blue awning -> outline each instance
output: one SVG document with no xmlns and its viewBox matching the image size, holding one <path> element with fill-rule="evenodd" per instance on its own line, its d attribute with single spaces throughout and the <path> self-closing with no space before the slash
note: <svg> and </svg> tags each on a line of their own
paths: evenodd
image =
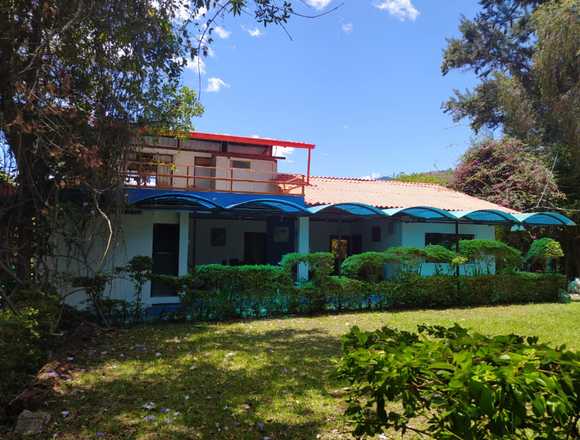
<svg viewBox="0 0 580 440">
<path fill-rule="evenodd" d="M 468 220 L 476 222 L 489 223 L 518 223 L 518 219 L 511 214 L 503 211 L 497 210 L 486 209 L 484 210 L 462 211 L 452 211 L 451 214 L 460 220 Z"/>
<path fill-rule="evenodd" d="M 235 211 L 244 210 L 273 210 L 291 214 L 301 214 L 306 215 L 310 214 L 308 209 L 295 203 L 282 199 L 273 198 L 271 199 L 259 199 L 249 200 L 234 204 L 225 207 L 226 210 L 237 210 Z"/>
<path fill-rule="evenodd" d="M 575 222 L 563 215 L 559 213 L 555 212 L 538 212 L 534 213 L 514 214 L 519 223 L 526 225 L 544 226 L 555 225 L 574 226 Z"/>
<path fill-rule="evenodd" d="M 419 206 L 415 207 L 401 208 L 396 208 L 386 209 L 382 211 L 390 217 L 406 215 L 419 219 L 424 220 L 456 220 L 456 218 L 448 211 L 437 208 L 424 206 Z"/>
<path fill-rule="evenodd" d="M 310 213 L 314 214 L 318 214 L 329 210 L 336 209 L 347 213 L 356 216 L 385 216 L 382 210 L 373 206 L 360 203 L 352 202 L 354 203 L 341 203 L 325 205 L 316 206 L 309 209 Z"/>
<path fill-rule="evenodd" d="M 374 218 L 378 217 L 395 219 L 407 216 L 418 221 L 476 223 L 491 224 L 508 224 L 526 226 L 571 226 L 576 225 L 571 219 L 557 212 L 543 212 L 519 214 L 512 214 L 499 210 L 490 209 L 467 211 L 450 211 L 434 207 L 424 206 L 384 209 L 358 202 L 332 204 L 308 207 L 303 196 L 285 195 L 268 195 L 222 192 L 201 192 L 148 189 L 127 189 L 127 200 L 130 205 L 144 208 L 158 206 L 184 208 L 194 210 L 230 212 L 278 212 L 284 214 L 300 216 L 317 216 L 323 214 L 333 215 L 337 212 L 361 218 Z"/>
<path fill-rule="evenodd" d="M 128 202 L 130 205 L 134 205 L 138 204 L 142 206 L 145 205 L 172 205 L 179 204 L 194 208 L 213 209 L 220 208 L 217 204 L 206 198 L 196 194 L 190 193 L 183 193 L 168 191 L 170 192 L 161 192 L 152 194 L 147 192 L 143 193 L 128 193 Z"/>
</svg>

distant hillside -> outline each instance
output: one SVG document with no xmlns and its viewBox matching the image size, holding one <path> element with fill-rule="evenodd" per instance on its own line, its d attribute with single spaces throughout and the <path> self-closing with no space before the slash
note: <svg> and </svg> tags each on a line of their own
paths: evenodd
<svg viewBox="0 0 580 440">
<path fill-rule="evenodd" d="M 454 169 L 448 169 L 446 170 L 442 170 L 421 172 L 405 174 L 407 173 L 401 173 L 392 177 L 387 177 L 387 176 L 379 178 L 379 180 L 395 180 L 413 183 L 419 183 L 438 184 L 444 186 L 451 186 L 453 182 Z"/>
</svg>

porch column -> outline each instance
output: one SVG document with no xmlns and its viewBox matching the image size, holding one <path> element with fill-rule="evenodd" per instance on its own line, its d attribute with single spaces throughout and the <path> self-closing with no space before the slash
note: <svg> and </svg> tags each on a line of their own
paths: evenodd
<svg viewBox="0 0 580 440">
<path fill-rule="evenodd" d="M 180 276 L 185 276 L 188 272 L 189 246 L 189 213 L 185 212 L 178 212 L 179 220 L 179 251 L 178 274 Z"/>
<path fill-rule="evenodd" d="M 298 253 L 310 253 L 310 232 L 309 217 L 298 217 Z M 297 277 L 298 281 L 307 281 L 309 269 L 307 264 L 301 262 L 298 267 Z"/>
</svg>

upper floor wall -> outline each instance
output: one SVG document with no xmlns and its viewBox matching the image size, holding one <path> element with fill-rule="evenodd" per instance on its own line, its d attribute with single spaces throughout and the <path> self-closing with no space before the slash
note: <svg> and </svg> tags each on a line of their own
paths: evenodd
<svg viewBox="0 0 580 440">
<path fill-rule="evenodd" d="M 128 157 L 124 174 L 126 185 L 130 187 L 203 191 L 217 191 L 268 194 L 296 194 L 304 191 L 304 186 L 308 185 L 310 166 L 310 153 L 314 145 L 289 141 L 210 134 L 193 132 L 188 137 L 160 136 L 144 136 L 135 141 L 134 150 Z M 278 161 L 285 159 L 276 155 L 277 146 L 289 148 L 303 148 L 308 150 L 308 168 L 305 174 L 278 173 Z"/>
</svg>

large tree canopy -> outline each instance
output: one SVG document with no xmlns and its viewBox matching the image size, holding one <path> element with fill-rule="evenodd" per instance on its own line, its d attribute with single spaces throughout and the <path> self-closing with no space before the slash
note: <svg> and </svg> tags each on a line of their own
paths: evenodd
<svg viewBox="0 0 580 440">
<path fill-rule="evenodd" d="M 542 160 L 528 152 L 525 144 L 518 140 L 507 138 L 501 141 L 496 141 L 491 139 L 485 140 L 469 149 L 463 157 L 455 172 L 454 181 L 454 187 L 466 193 L 520 211 L 529 211 L 540 208 L 544 209 L 555 206 L 563 201 L 564 195 L 559 191 L 551 170 L 547 168 Z"/>
<path fill-rule="evenodd" d="M 455 95 L 443 107 L 456 121 L 467 117 L 475 131 L 485 128 L 501 128 L 504 133 L 525 141 L 538 154 L 550 161 L 557 155 L 556 172 L 559 184 L 571 203 L 580 201 L 580 66 L 577 59 L 580 48 L 580 25 L 577 0 L 481 0 L 482 10 L 473 20 L 462 19 L 460 25 L 460 38 L 449 39 L 442 66 L 444 75 L 454 69 L 473 70 L 482 81 L 474 90 L 465 92 L 455 91 Z"/>
<path fill-rule="evenodd" d="M 119 170 L 126 154 L 131 147 L 129 140 L 143 129 L 190 129 L 192 119 L 203 111 L 193 90 L 182 87 L 181 74 L 185 67 L 207 52 L 215 19 L 226 14 L 248 14 L 264 25 L 285 23 L 293 12 L 291 3 L 272 0 L 232 0 L 221 2 L 214 0 L 3 0 L 0 5 L 0 139 L 13 165 L 8 171 L 16 194 L 8 201 L 4 199 L 0 211 L 1 221 L 12 240 L 0 244 L 0 276 L 7 273 L 22 282 L 48 270 L 42 267 L 43 258 L 52 251 L 48 239 L 71 213 L 63 206 L 62 189 L 81 188 L 85 197 L 82 208 L 86 218 L 92 213 L 104 217 L 121 204 Z"/>
</svg>

